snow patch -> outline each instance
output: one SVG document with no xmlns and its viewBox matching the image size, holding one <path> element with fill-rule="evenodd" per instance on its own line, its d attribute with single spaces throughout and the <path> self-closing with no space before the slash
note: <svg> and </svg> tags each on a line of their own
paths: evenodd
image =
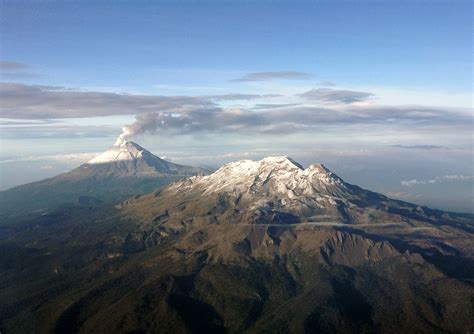
<svg viewBox="0 0 474 334">
<path fill-rule="evenodd" d="M 334 174 L 327 169 L 321 164 L 315 164 L 305 169 L 299 164 L 287 156 L 270 156 L 259 161 L 245 160 L 229 163 L 223 166 L 213 174 L 207 176 L 197 177 L 187 184 L 187 186 L 201 186 L 205 194 L 223 192 L 228 192 L 234 194 L 254 194 L 271 193 L 281 195 L 288 199 L 296 199 L 302 196 L 310 196 L 317 192 L 325 192 L 329 189 L 346 189 L 344 183 Z"/>
<path fill-rule="evenodd" d="M 88 161 L 87 164 L 100 164 L 121 161 L 131 161 L 136 160 L 141 158 L 145 150 L 138 145 L 132 142 L 128 142 L 124 141 L 117 145 L 112 146 L 106 151 L 94 158 Z M 115 143 L 117 144 L 119 140 Z"/>
</svg>

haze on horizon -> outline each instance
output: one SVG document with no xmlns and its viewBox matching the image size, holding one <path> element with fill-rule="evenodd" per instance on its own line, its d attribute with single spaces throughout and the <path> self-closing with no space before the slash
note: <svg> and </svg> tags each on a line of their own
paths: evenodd
<svg viewBox="0 0 474 334">
<path fill-rule="evenodd" d="M 474 212 L 472 73 L 472 2 L 347 1 L 289 2 L 170 2 L 126 1 L 110 2 L 8 1 L 1 1 L 0 80 L 0 190 L 64 172 L 88 160 L 112 145 L 125 127 L 125 137 L 174 162 L 218 168 L 222 163 L 244 159 L 258 159 L 270 155 L 289 155 L 306 166 L 315 162 L 322 162 L 347 181 L 392 197 L 441 209 Z"/>
</svg>

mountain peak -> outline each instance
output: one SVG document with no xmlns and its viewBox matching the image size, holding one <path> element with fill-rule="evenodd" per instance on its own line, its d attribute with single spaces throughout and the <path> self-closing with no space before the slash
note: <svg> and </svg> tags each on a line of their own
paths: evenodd
<svg viewBox="0 0 474 334">
<path fill-rule="evenodd" d="M 316 163 L 311 165 L 306 169 L 300 164 L 289 156 L 268 156 L 258 161 L 250 160 L 243 160 L 226 164 L 219 169 L 216 173 L 236 174 L 272 174 L 272 176 L 278 176 L 280 172 L 285 173 L 279 176 L 290 177 L 289 173 L 294 176 L 303 175 L 314 175 L 318 174 L 327 176 L 333 178 L 339 178 L 321 163 Z"/>
<path fill-rule="evenodd" d="M 265 164 L 276 165 L 285 166 L 296 167 L 299 169 L 304 170 L 304 168 L 297 162 L 290 157 L 288 156 L 269 156 L 258 162 L 261 164 Z"/>
<path fill-rule="evenodd" d="M 122 141 L 117 146 L 117 142 L 111 147 L 107 150 L 101 154 L 87 162 L 87 164 L 99 164 L 115 162 L 120 161 L 126 161 L 128 160 L 133 161 L 141 158 L 145 154 L 150 153 L 145 149 L 136 143 L 129 141 Z"/>
<path fill-rule="evenodd" d="M 224 165 L 216 172 L 222 171 L 227 173 L 238 174 L 245 173 L 243 174 L 252 173 L 264 169 L 278 170 L 280 169 L 291 170 L 295 169 L 304 170 L 302 166 L 294 160 L 288 156 L 268 156 L 258 161 L 250 160 L 241 160 L 236 162 L 232 162 Z"/>
<path fill-rule="evenodd" d="M 77 168 L 81 173 L 85 171 L 92 175 L 105 175 L 119 177 L 162 177 L 166 175 L 172 178 L 202 174 L 209 174 L 208 170 L 201 168 L 176 164 L 162 159 L 152 153 L 139 145 L 131 141 L 122 140 L 122 141 L 117 140 L 115 144 L 105 151 Z"/>
<path fill-rule="evenodd" d="M 206 194 L 224 192 L 259 198 L 272 198 L 276 197 L 293 198 L 324 194 L 331 195 L 349 192 L 343 181 L 321 164 L 314 164 L 305 169 L 297 162 L 287 156 L 270 156 L 258 161 L 248 160 L 243 160 L 226 164 L 209 176 L 199 176 L 187 181 L 179 182 L 172 187 L 178 191 L 184 191 L 182 187 L 201 188 Z"/>
<path fill-rule="evenodd" d="M 327 174 L 334 175 L 324 164 L 320 163 L 313 163 L 315 164 L 311 164 L 306 170 L 310 171 L 314 173 L 314 172 L 323 174 Z"/>
</svg>

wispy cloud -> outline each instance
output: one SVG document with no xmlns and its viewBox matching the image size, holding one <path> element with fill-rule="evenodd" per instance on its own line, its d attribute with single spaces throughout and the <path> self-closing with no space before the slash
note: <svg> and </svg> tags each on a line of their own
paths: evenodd
<svg viewBox="0 0 474 334">
<path fill-rule="evenodd" d="M 117 135 L 118 127 L 110 126 L 99 126 L 95 125 L 85 126 L 73 124 L 69 125 L 50 124 L 49 127 L 47 124 L 29 125 L 21 124 L 19 125 L 15 125 L 1 126 L 0 130 L 2 139 L 14 139 L 45 138 L 92 138 L 113 137 Z"/>
<path fill-rule="evenodd" d="M 274 109 L 292 107 L 297 106 L 300 104 L 293 103 L 289 103 L 273 104 L 269 103 L 267 104 L 261 103 L 263 104 L 257 104 L 252 107 L 252 109 Z"/>
<path fill-rule="evenodd" d="M 0 126 L 5 127 L 11 127 L 30 126 L 34 126 L 49 125 L 57 122 L 56 120 L 42 119 L 38 120 L 0 120 Z"/>
<path fill-rule="evenodd" d="M 423 198 L 423 195 L 404 192 L 399 192 L 396 191 L 392 192 L 386 192 L 385 194 L 390 197 L 403 200 L 418 200 Z"/>
<path fill-rule="evenodd" d="M 30 66 L 24 63 L 13 61 L 3 60 L 5 61 L 0 61 L 0 77 L 3 79 L 25 79 L 29 78 L 38 77 L 39 75 L 31 70 Z"/>
<path fill-rule="evenodd" d="M 442 176 L 438 176 L 434 178 L 430 179 L 417 179 L 405 180 L 401 181 L 402 186 L 411 187 L 416 185 L 420 185 L 433 184 L 446 182 L 463 181 L 470 181 L 474 180 L 474 176 L 470 175 L 446 175 Z"/>
<path fill-rule="evenodd" d="M 312 101 L 316 101 L 324 103 L 339 103 L 348 104 L 356 102 L 362 102 L 372 98 L 374 94 L 367 92 L 347 90 L 338 90 L 326 88 L 320 88 L 316 89 L 313 89 L 304 93 L 297 95 Z"/>
<path fill-rule="evenodd" d="M 0 61 L 0 70 L 3 71 L 15 71 L 28 69 L 30 67 L 26 64 L 14 61 Z"/>
<path fill-rule="evenodd" d="M 1 117 L 15 119 L 42 119 L 77 118 L 118 115 L 133 115 L 158 111 L 170 111 L 191 108 L 211 108 L 217 106 L 218 101 L 235 101 L 279 97 L 279 94 L 249 94 L 233 93 L 203 96 L 170 96 L 125 94 L 106 92 L 76 90 L 55 86 L 30 85 L 15 83 L 0 83 L 0 97 L 2 101 L 0 107 Z"/>
<path fill-rule="evenodd" d="M 395 145 L 389 145 L 388 147 L 405 149 L 422 150 L 433 150 L 445 148 L 444 146 L 436 145 L 404 145 L 399 144 Z"/>
<path fill-rule="evenodd" d="M 334 82 L 330 81 L 323 81 L 319 83 L 320 86 L 331 87 L 336 86 L 336 84 Z"/>
<path fill-rule="evenodd" d="M 309 73 L 294 71 L 274 71 L 272 72 L 257 72 L 249 73 L 239 78 L 233 79 L 232 78 L 231 82 L 239 82 L 260 81 L 265 81 L 281 79 L 288 80 L 304 80 L 309 79 L 313 76 Z"/>
<path fill-rule="evenodd" d="M 42 161 L 69 161 L 79 163 L 88 161 L 96 156 L 101 152 L 96 152 L 94 153 L 83 153 L 67 154 L 45 155 L 32 155 L 16 157 L 7 158 L 0 160 L 0 164 L 13 163 L 21 162 Z"/>
<path fill-rule="evenodd" d="M 63 87 L 18 84 L 14 83 L 0 83 L 0 97 L 2 101 L 0 108 L 1 116 L 5 118 L 28 119 L 44 119 L 88 117 L 118 115 L 133 115 L 143 112 L 148 112 L 160 110 L 170 110 L 174 108 L 201 107 L 209 107 L 216 104 L 209 99 L 201 97 L 136 95 L 101 92 L 92 92 L 71 90 Z"/>
<path fill-rule="evenodd" d="M 208 98 L 217 101 L 230 101 L 259 99 L 266 98 L 280 97 L 282 95 L 278 94 L 262 94 L 264 95 L 256 94 L 248 94 L 234 93 L 232 94 L 227 94 L 215 95 L 203 96 L 203 98 Z"/>
</svg>

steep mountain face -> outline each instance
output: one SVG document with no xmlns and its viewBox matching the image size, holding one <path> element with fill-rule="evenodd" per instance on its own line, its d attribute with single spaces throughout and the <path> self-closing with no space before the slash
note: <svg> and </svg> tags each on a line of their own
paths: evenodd
<svg viewBox="0 0 474 334">
<path fill-rule="evenodd" d="M 84 164 L 70 171 L 48 179 L 31 183 L 0 192 L 0 206 L 2 210 L 2 218 L 7 218 L 15 215 L 29 213 L 43 213 L 66 203 L 81 204 L 85 198 L 96 202 L 121 200 L 127 197 L 150 192 L 159 187 L 182 178 L 202 173 L 209 173 L 206 169 L 175 164 L 159 158 L 135 143 L 131 142 L 122 142 L 111 147 L 103 153 Z"/>
<path fill-rule="evenodd" d="M 437 211 L 394 200 L 346 183 L 321 165 L 313 165 L 305 169 L 288 157 L 272 157 L 257 161 L 243 161 L 226 165 L 211 175 L 193 177 L 173 183 L 151 194 L 131 198 L 121 204 L 96 210 L 85 207 L 64 208 L 15 226 L 0 227 L 0 328 L 10 333 L 39 332 L 73 333 L 80 332 L 253 333 L 466 333 L 474 328 L 474 216 Z"/>
</svg>

